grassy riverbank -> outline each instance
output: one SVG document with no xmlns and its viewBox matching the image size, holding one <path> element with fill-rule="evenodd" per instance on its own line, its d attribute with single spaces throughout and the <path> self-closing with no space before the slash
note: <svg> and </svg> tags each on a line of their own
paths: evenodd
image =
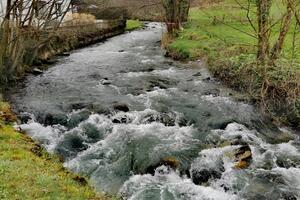
<svg viewBox="0 0 300 200">
<path fill-rule="evenodd" d="M 256 39 L 251 35 L 255 35 L 253 30 L 247 19 L 247 13 L 238 6 L 235 1 L 230 0 L 226 0 L 220 3 L 206 5 L 202 7 L 191 9 L 189 21 L 184 25 L 184 30 L 172 36 L 164 36 L 163 43 L 171 57 L 181 60 L 194 60 L 201 59 L 207 62 L 212 73 L 226 84 L 238 90 L 248 93 L 252 100 L 262 106 L 263 110 L 271 115 L 275 121 L 284 122 L 296 127 L 300 127 L 300 49 L 298 44 L 300 43 L 300 34 L 294 35 L 294 31 L 289 32 L 287 38 L 282 54 L 284 55 L 275 63 L 275 66 L 267 66 L 261 67 L 256 64 Z M 273 4 L 271 15 L 274 20 L 279 19 L 285 9 L 279 0 Z M 277 40 L 280 24 L 275 26 L 271 36 L 271 40 Z M 255 15 L 251 14 L 250 17 L 255 21 Z M 295 22 L 291 24 L 294 26 Z"/>
<path fill-rule="evenodd" d="M 29 137 L 14 130 L 11 124 L 15 119 L 14 115 L 10 112 L 9 105 L 4 103 L 0 102 L 0 199 L 6 200 L 23 199 L 54 199 L 65 200 L 63 199 L 85 200 L 89 199 L 100 200 L 109 199 L 102 195 L 96 194 L 93 190 L 83 178 L 67 171 L 62 165 L 58 157 L 47 153 L 39 146 L 32 141 Z"/>
<path fill-rule="evenodd" d="M 129 31 L 140 28 L 144 27 L 143 26 L 143 22 L 142 22 L 138 20 L 127 20 L 126 25 L 126 30 Z"/>
</svg>

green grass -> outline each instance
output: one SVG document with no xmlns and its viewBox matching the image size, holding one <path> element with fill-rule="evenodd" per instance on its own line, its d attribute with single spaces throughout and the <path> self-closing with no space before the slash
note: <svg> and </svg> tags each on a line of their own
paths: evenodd
<svg viewBox="0 0 300 200">
<path fill-rule="evenodd" d="M 24 135 L 15 131 L 11 125 L 5 124 L 0 118 L 0 200 L 13 200 L 26 199 L 31 200 L 35 199 L 64 200 L 79 200 L 96 199 L 101 200 L 107 198 L 100 194 L 96 194 L 90 186 L 84 181 L 77 181 L 78 179 L 82 180 L 76 175 L 71 173 L 64 169 L 58 157 L 50 155 L 36 145 L 31 139 Z M 0 102 L 1 106 L 0 107 L 7 106 Z"/>
<path fill-rule="evenodd" d="M 255 35 L 255 32 L 247 20 L 246 11 L 240 9 L 234 1 L 230 0 L 225 0 L 224 2 L 203 8 L 192 8 L 190 11 L 190 20 L 184 25 L 184 30 L 180 32 L 176 38 L 168 47 L 171 50 L 175 53 L 183 54 L 183 58 L 194 59 L 205 56 L 209 56 L 213 60 L 217 52 L 223 52 L 227 58 L 228 54 L 228 51 L 238 51 L 242 48 L 249 53 L 255 54 L 256 39 L 250 35 Z M 274 21 L 280 18 L 285 9 L 282 4 L 276 1 L 273 5 L 271 14 Z M 292 57 L 291 53 L 293 33 L 291 31 L 288 35 L 283 52 L 284 56 L 288 58 Z M 278 36 L 279 24 L 273 29 L 271 37 L 273 42 Z M 300 62 L 300 49 L 299 45 L 296 49 L 296 57 L 298 62 Z M 250 16 L 255 25 L 255 17 L 252 13 Z M 300 44 L 300 37 L 298 34 L 296 44 Z"/>
<path fill-rule="evenodd" d="M 295 42 L 295 50 L 293 53 L 293 39 L 295 20 L 292 23 L 292 27 L 287 36 L 281 57 L 276 61 L 275 65 L 263 67 L 257 65 L 256 60 L 257 45 L 257 40 L 254 36 L 255 32 L 248 21 L 246 11 L 241 9 L 234 0 L 224 0 L 222 3 L 213 4 L 203 7 L 190 9 L 190 16 L 188 22 L 184 25 L 184 29 L 172 35 L 165 35 L 162 41 L 168 52 L 171 57 L 182 60 L 195 60 L 199 59 L 206 60 L 209 68 L 213 74 L 229 86 L 241 91 L 248 93 L 250 97 L 263 107 L 276 121 L 283 122 L 293 126 L 300 127 L 300 35 L 298 30 Z M 271 17 L 274 21 L 278 21 L 285 12 L 285 8 L 280 0 L 275 0 L 271 9 Z M 271 43 L 271 48 L 278 36 L 280 28 L 280 22 L 272 28 L 270 39 Z M 249 14 L 255 27 L 256 14 Z M 242 0 L 245 6 L 247 1 Z"/>
<path fill-rule="evenodd" d="M 140 28 L 144 27 L 143 26 L 143 22 L 142 22 L 138 20 L 127 20 L 126 25 L 126 30 L 129 31 Z"/>
</svg>

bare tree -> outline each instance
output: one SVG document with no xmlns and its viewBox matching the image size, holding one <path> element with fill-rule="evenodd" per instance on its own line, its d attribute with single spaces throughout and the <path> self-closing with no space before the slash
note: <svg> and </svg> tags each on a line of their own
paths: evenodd
<svg viewBox="0 0 300 200">
<path fill-rule="evenodd" d="M 41 33 L 47 29 L 47 31 L 54 31 L 59 27 L 70 7 L 72 0 L 46 0 L 48 1 L 40 0 L 6 0 L 5 3 L 1 3 L 1 10 L 4 11 L 0 27 L 1 34 L 0 35 L 0 82 L 7 82 L 7 78 L 22 70 L 20 69 L 24 59 L 27 49 L 33 49 L 39 45 L 37 44 L 29 44 L 29 41 L 39 41 L 40 39 L 47 40 L 47 38 L 40 37 Z M 50 33 L 47 37 L 51 37 Z"/>
<path fill-rule="evenodd" d="M 283 21 L 281 25 L 280 32 L 278 38 L 273 47 L 271 53 L 270 57 L 272 61 L 273 61 L 279 58 L 279 56 L 283 48 L 284 42 L 287 34 L 289 30 L 292 19 L 293 13 L 292 6 L 290 2 L 287 2 L 287 9 L 286 13 L 283 18 Z"/>
</svg>

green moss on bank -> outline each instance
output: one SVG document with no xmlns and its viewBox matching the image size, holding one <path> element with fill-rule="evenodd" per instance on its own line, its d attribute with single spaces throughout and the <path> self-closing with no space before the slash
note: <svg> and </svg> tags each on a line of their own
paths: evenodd
<svg viewBox="0 0 300 200">
<path fill-rule="evenodd" d="M 171 36 L 169 35 L 164 36 L 163 42 L 170 56 L 176 59 L 183 60 L 195 60 L 199 58 L 208 62 L 209 68 L 214 75 L 218 77 L 226 84 L 241 91 L 246 92 L 272 116 L 277 122 L 284 122 L 296 127 L 300 127 L 300 49 L 298 44 L 300 44 L 300 34 L 296 35 L 293 46 L 293 31 L 289 31 L 281 58 L 277 61 L 275 66 L 269 66 L 261 67 L 256 64 L 256 39 L 251 36 L 255 34 L 247 19 L 247 15 L 246 11 L 239 8 L 235 1 L 231 0 L 226 0 L 216 4 L 211 4 L 205 7 L 195 8 L 191 9 L 189 21 L 184 26 L 184 30 L 177 33 Z M 275 1 L 270 13 L 275 21 L 278 20 L 285 11 L 281 1 Z M 271 41 L 277 40 L 280 23 L 272 30 Z M 255 21 L 256 16 L 250 13 L 250 17 Z M 241 1 L 247 5 L 246 1 Z M 295 20 L 291 26 L 295 25 Z"/>
<path fill-rule="evenodd" d="M 28 137 L 23 134 L 16 132 L 11 125 L 5 123 L 0 118 L 0 199 L 7 200 L 27 199 L 29 200 L 33 199 L 66 200 L 70 199 L 75 200 L 98 199 L 96 200 L 108 199 L 101 194 L 96 194 L 83 178 L 73 174 L 64 169 L 58 157 L 51 155 L 47 153 L 37 145 Z M 1 108 L 7 108 L 8 104 L 0 103 L 0 114 L 1 118 L 3 114 Z"/>
<path fill-rule="evenodd" d="M 126 30 L 129 31 L 140 28 L 144 27 L 143 26 L 143 22 L 142 22 L 138 20 L 127 20 L 126 25 Z"/>
</svg>

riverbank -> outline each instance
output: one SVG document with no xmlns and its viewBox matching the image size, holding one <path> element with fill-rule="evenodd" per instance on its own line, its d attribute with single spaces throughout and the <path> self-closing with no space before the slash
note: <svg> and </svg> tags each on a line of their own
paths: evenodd
<svg viewBox="0 0 300 200">
<path fill-rule="evenodd" d="M 58 156 L 52 155 L 49 154 L 27 136 L 14 130 L 12 124 L 16 119 L 8 104 L 0 102 L 0 183 L 0 199 L 7 199 L 11 200 L 16 199 L 61 199 L 59 200 L 70 199 L 84 200 L 88 199 L 107 200 L 108 198 L 101 194 L 96 194 L 94 190 L 89 186 L 87 180 L 66 170 L 63 166 Z"/>
<path fill-rule="evenodd" d="M 46 63 L 54 57 L 69 51 L 80 48 L 97 43 L 111 37 L 124 33 L 126 26 L 126 22 L 122 20 L 101 20 L 96 23 L 83 25 L 79 26 L 67 26 L 60 28 L 54 36 L 50 37 L 49 41 L 42 45 L 37 49 L 37 55 L 35 60 L 33 64 L 37 64 Z"/>
<path fill-rule="evenodd" d="M 49 29 L 42 30 L 34 28 L 29 29 L 23 27 L 15 30 L 23 33 L 16 39 L 20 44 L 18 49 L 16 49 L 17 53 L 11 55 L 6 58 L 3 56 L 3 62 L 1 63 L 0 76 L 0 81 L 1 85 L 5 85 L 23 77 L 25 73 L 30 72 L 40 73 L 44 68 L 53 63 L 57 55 L 66 55 L 69 51 L 97 43 L 111 37 L 124 33 L 126 25 L 126 20 L 98 20 L 94 22 L 87 24 L 69 25 L 65 25 L 55 30 Z"/>
<path fill-rule="evenodd" d="M 51 155 L 45 151 L 42 147 L 36 144 L 29 136 L 14 130 L 12 125 L 17 119 L 12 112 L 8 103 L 3 103 L 3 98 L 0 91 L 0 181 L 0 199 L 37 199 L 41 198 L 46 199 L 97 199 L 102 200 L 111 199 L 101 194 L 97 194 L 94 189 L 89 184 L 86 179 L 65 169 L 60 159 L 57 155 Z M 26 68 L 26 72 L 31 72 L 35 65 L 42 69 L 54 58 L 59 54 L 63 54 L 68 51 L 95 43 L 110 37 L 123 33 L 125 29 L 125 25 L 119 21 L 109 23 L 105 28 L 94 25 L 87 26 L 84 30 L 77 27 L 71 27 L 60 29 L 56 34 L 52 36 L 50 40 L 34 52 L 35 57 L 30 64 Z M 126 30 L 133 30 L 142 27 L 143 23 L 135 20 L 129 20 Z M 38 70 L 33 73 L 38 73 Z"/>
<path fill-rule="evenodd" d="M 247 13 L 239 8 L 234 1 L 227 0 L 220 3 L 213 4 L 198 8 L 191 9 L 189 22 L 184 25 L 184 30 L 178 33 L 173 36 L 165 35 L 163 39 L 163 45 L 166 47 L 168 55 L 178 60 L 195 60 L 200 59 L 207 62 L 211 72 L 224 83 L 233 88 L 239 91 L 247 93 L 251 101 L 261 106 L 263 112 L 271 116 L 275 122 L 281 123 L 300 128 L 300 48 L 294 45 L 300 42 L 300 37 L 294 37 L 294 32 L 289 32 L 283 52 L 282 58 L 277 61 L 275 66 L 260 67 L 256 63 L 256 39 L 252 37 L 252 28 L 247 19 Z M 279 17 L 281 6 L 280 2 L 272 7 L 272 14 L 275 19 Z M 275 40 L 277 36 L 274 32 L 271 38 Z M 279 31 L 279 24 L 277 28 Z"/>
<path fill-rule="evenodd" d="M 142 21 L 136 20 L 127 20 L 126 25 L 125 31 L 126 29 L 126 31 L 130 31 L 141 28 L 145 25 L 144 24 Z"/>
</svg>

